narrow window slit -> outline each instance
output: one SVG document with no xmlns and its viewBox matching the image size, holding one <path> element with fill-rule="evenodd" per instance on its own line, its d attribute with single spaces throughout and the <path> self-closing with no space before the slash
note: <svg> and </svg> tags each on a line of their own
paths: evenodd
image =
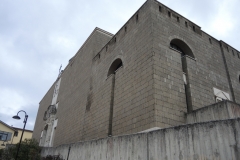
<svg viewBox="0 0 240 160">
<path fill-rule="evenodd" d="M 168 16 L 171 17 L 171 13 L 172 12 L 168 11 Z"/>
<path fill-rule="evenodd" d="M 159 6 L 159 12 L 162 12 L 162 8 L 163 7 Z"/>
<path fill-rule="evenodd" d="M 212 41 L 210 37 L 209 40 L 210 44 L 212 44 Z"/>
</svg>

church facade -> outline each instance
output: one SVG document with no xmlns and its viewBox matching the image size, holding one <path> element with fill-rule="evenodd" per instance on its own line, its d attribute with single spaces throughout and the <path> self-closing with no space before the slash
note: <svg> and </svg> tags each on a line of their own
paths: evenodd
<svg viewBox="0 0 240 160">
<path fill-rule="evenodd" d="M 147 0 L 142 6 L 125 24 L 115 35 L 101 29 L 97 27 L 74 56 L 70 59 L 68 64 L 39 103 L 39 108 L 32 137 L 39 141 L 40 146 L 48 147 L 88 140 L 141 132 L 154 128 L 166 128 L 186 124 L 187 122 L 186 114 L 215 103 L 227 100 L 240 104 L 240 53 L 222 40 L 218 40 L 201 30 L 201 27 L 155 0 Z"/>
</svg>

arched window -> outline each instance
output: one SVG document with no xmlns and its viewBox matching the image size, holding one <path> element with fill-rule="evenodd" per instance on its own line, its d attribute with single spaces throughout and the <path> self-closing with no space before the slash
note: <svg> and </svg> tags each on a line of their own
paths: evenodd
<svg viewBox="0 0 240 160">
<path fill-rule="evenodd" d="M 189 57 L 195 58 L 193 53 L 192 51 L 186 43 L 181 40 L 177 39 L 173 39 L 170 43 L 170 47 L 180 52 L 183 56 L 186 55 L 191 56 Z"/>
<path fill-rule="evenodd" d="M 186 43 L 181 40 L 177 39 L 173 39 L 170 43 L 170 48 L 180 53 L 181 55 L 181 62 L 183 74 L 183 81 L 185 90 L 186 102 L 188 112 L 191 112 L 193 110 L 192 105 L 191 89 L 190 87 L 188 74 L 187 65 L 187 58 L 190 57 L 192 58 L 190 59 L 194 59 L 194 56 L 192 51 Z"/>
<path fill-rule="evenodd" d="M 122 60 L 118 58 L 119 59 L 117 59 L 114 61 L 109 69 L 107 76 L 110 76 L 111 74 L 115 74 L 115 73 L 119 68 L 123 66 L 122 61 Z"/>
<path fill-rule="evenodd" d="M 182 54 L 184 55 L 184 52 L 180 49 L 182 48 L 180 48 L 176 45 L 172 43 L 170 43 L 170 46 L 174 49 L 178 51 Z"/>
<path fill-rule="evenodd" d="M 113 75 L 110 79 L 112 80 L 111 91 L 110 106 L 109 120 L 108 135 L 108 136 L 112 136 L 113 120 L 113 114 L 114 106 L 115 86 L 115 74 L 118 69 L 123 66 L 122 60 L 119 58 L 115 60 L 111 65 L 108 72 L 107 76 L 109 76 L 113 74 Z"/>
</svg>

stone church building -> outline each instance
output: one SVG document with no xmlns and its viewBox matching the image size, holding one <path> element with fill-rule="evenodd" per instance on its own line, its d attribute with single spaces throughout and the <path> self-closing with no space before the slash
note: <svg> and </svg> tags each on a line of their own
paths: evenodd
<svg viewBox="0 0 240 160">
<path fill-rule="evenodd" d="M 40 146 L 49 147 L 56 147 L 61 145 L 109 137 L 146 132 L 156 129 L 162 129 L 197 122 L 235 118 L 240 116 L 240 84 L 240 52 L 223 41 L 216 39 L 202 30 L 200 26 L 196 24 L 155 0 L 147 0 L 115 35 L 97 27 L 74 56 L 70 59 L 68 64 L 39 103 L 39 107 L 34 129 L 33 137 L 39 141 Z M 227 107 L 217 118 L 215 114 L 218 106 L 224 106 L 225 103 Z M 204 110 L 210 107 L 214 107 L 211 113 Z M 203 114 L 196 118 L 200 109 Z M 230 113 L 224 118 L 225 111 Z"/>
</svg>

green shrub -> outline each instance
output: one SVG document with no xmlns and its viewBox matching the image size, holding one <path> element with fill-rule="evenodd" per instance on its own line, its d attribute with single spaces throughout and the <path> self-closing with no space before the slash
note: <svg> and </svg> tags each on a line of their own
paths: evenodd
<svg viewBox="0 0 240 160">
<path fill-rule="evenodd" d="M 20 148 L 18 154 L 18 160 L 40 160 L 40 157 L 41 147 L 38 146 L 38 142 L 34 139 L 25 139 L 25 140 L 21 142 Z M 12 145 L 4 150 L 0 159 L 3 160 L 14 160 L 16 156 L 17 150 L 19 143 L 15 145 Z"/>
</svg>

